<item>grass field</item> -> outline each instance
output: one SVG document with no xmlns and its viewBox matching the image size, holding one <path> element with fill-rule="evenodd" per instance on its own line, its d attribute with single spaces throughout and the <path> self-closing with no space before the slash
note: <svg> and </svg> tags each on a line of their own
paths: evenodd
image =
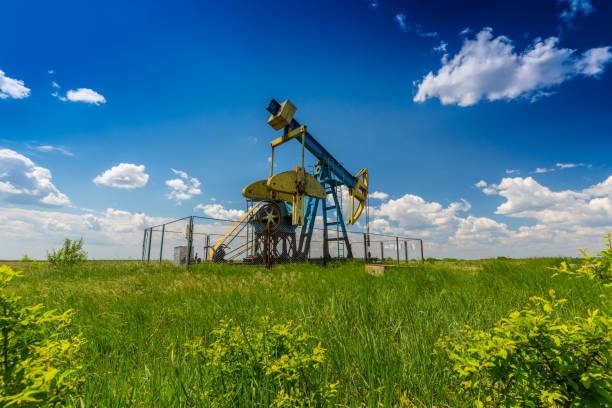
<svg viewBox="0 0 612 408">
<path fill-rule="evenodd" d="M 340 403 L 350 406 L 401 406 L 401 396 L 419 406 L 456 406 L 446 372 L 448 365 L 443 356 L 433 354 L 434 344 L 440 335 L 453 334 L 460 326 L 468 324 L 476 328 L 487 328 L 511 310 L 526 306 L 531 295 L 545 295 L 553 286 L 559 296 L 569 299 L 562 312 L 569 316 L 584 314 L 587 308 L 600 303 L 599 293 L 592 281 L 553 277 L 548 267 L 560 263 L 560 259 L 541 258 L 520 260 L 502 259 L 438 262 L 396 268 L 379 277 L 370 276 L 359 263 L 332 264 L 325 267 L 310 265 L 292 265 L 278 266 L 269 271 L 260 268 L 226 265 L 197 265 L 188 270 L 168 265 L 161 267 L 130 262 L 116 264 L 89 262 L 77 267 L 56 269 L 44 265 L 23 267 L 25 277 L 16 281 L 12 287 L 28 304 L 39 303 L 61 311 L 75 309 L 74 328 L 88 340 L 84 348 L 86 380 L 82 389 L 82 400 L 86 406 L 192 406 L 201 381 L 197 363 L 185 356 L 184 344 L 198 336 L 208 337 L 221 318 L 232 318 L 244 326 L 250 326 L 263 314 L 272 314 L 277 321 L 291 320 L 301 325 L 327 349 L 324 368 L 330 379 L 339 381 Z"/>
</svg>

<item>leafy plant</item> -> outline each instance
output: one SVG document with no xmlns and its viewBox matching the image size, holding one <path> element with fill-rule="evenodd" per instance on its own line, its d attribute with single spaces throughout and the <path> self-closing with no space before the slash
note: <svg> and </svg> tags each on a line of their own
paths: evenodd
<svg viewBox="0 0 612 408">
<path fill-rule="evenodd" d="M 590 253 L 585 249 L 579 250 L 583 257 L 582 262 L 578 265 L 568 265 L 566 261 L 561 262 L 560 266 L 551 268 L 557 272 L 553 276 L 564 274 L 579 278 L 585 277 L 589 279 L 597 279 L 608 287 L 612 286 L 612 234 L 606 234 L 604 237 L 604 250 L 600 252 L 594 252 Z M 591 254 L 597 255 L 594 258 Z"/>
<path fill-rule="evenodd" d="M 612 406 L 612 319 L 597 310 L 589 311 L 586 318 L 579 317 L 563 323 L 557 315 L 557 309 L 565 300 L 556 300 L 554 290 L 550 290 L 550 300 L 532 296 L 532 307 L 511 313 L 488 331 L 475 330 L 467 326 L 460 330 L 461 336 L 457 339 L 447 337 L 438 342 L 438 346 L 444 350 L 453 363 L 453 371 L 459 383 L 459 395 L 462 400 L 473 401 L 475 406 L 550 406 Z"/>
<path fill-rule="evenodd" d="M 328 384 L 320 371 L 325 352 L 320 343 L 312 348 L 310 336 L 302 332 L 301 326 L 295 326 L 291 321 L 284 324 L 273 324 L 268 315 L 260 318 L 258 327 L 245 329 L 235 324 L 233 320 L 221 320 L 218 327 L 212 333 L 214 340 L 208 347 L 204 347 L 202 337 L 187 345 L 191 355 L 199 356 L 203 364 L 203 374 L 207 381 L 207 386 L 200 398 L 214 406 L 226 406 L 233 401 L 250 401 L 255 405 L 274 405 L 278 407 L 295 406 L 324 406 L 332 403 L 337 394 L 337 383 Z"/>
<path fill-rule="evenodd" d="M 24 254 L 20 261 L 21 262 L 29 262 L 33 260 L 26 254 Z"/>
<path fill-rule="evenodd" d="M 589 406 L 612 407 L 612 318 L 600 310 L 587 310 L 587 316 L 564 320 L 558 317 L 557 310 L 565 300 L 555 298 L 555 290 L 549 290 L 550 300 L 537 297 L 531 297 L 532 307 L 511 313 L 489 330 L 477 330 L 465 325 L 458 338 L 446 337 L 438 341 L 437 347 L 447 354 L 453 364 L 453 375 L 459 384 L 459 398 L 473 402 L 475 406 L 551 406 Z M 612 248 L 611 237 L 608 233 L 605 237 L 605 250 L 592 257 L 586 250 L 582 250 L 583 260 L 579 265 L 569 265 L 564 260 L 559 267 L 554 267 L 555 275 L 564 274 L 580 278 L 599 279 L 607 289 L 612 286 Z"/>
<path fill-rule="evenodd" d="M 72 265 L 80 263 L 87 260 L 87 253 L 83 249 L 83 242 L 82 238 L 73 241 L 68 238 L 65 238 L 62 249 L 54 250 L 51 253 L 47 253 L 47 258 L 50 263 L 55 266 L 64 265 Z"/>
<path fill-rule="evenodd" d="M 62 314 L 52 311 L 45 311 L 42 305 L 22 307 L 19 303 L 19 297 L 7 293 L 6 288 L 13 279 L 22 275 L 6 266 L 0 266 L 0 348 L 1 352 L 0 363 L 0 407 L 18 406 L 31 407 L 70 406 L 69 397 L 75 391 L 82 380 L 80 374 L 81 366 L 77 363 L 80 348 L 84 341 L 80 335 L 70 337 L 67 332 L 73 313 L 69 310 Z"/>
</svg>

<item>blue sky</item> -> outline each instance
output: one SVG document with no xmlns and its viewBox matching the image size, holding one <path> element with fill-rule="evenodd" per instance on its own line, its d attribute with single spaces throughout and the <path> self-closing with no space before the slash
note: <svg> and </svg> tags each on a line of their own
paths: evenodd
<svg viewBox="0 0 612 408">
<path fill-rule="evenodd" d="M 520 2 L 356 1 L 267 3 L 243 2 L 76 2 L 13 1 L 4 3 L 0 55 L 0 258 L 15 258 L 27 253 L 40 257 L 65 236 L 83 236 L 93 257 L 137 257 L 140 231 L 151 222 L 193 214 L 236 215 L 244 206 L 241 188 L 268 175 L 269 141 L 277 136 L 266 123 L 269 98 L 290 99 L 299 107 L 296 116 L 352 173 L 368 166 L 372 192 L 384 193 L 372 200 L 373 225 L 378 231 L 424 237 L 430 256 L 472 257 L 506 255 L 573 254 L 576 247 L 597 246 L 603 233 L 612 231 L 611 108 L 612 4 L 601 0 Z M 279 169 L 294 167 L 300 151 L 288 148 L 279 156 Z"/>
</svg>

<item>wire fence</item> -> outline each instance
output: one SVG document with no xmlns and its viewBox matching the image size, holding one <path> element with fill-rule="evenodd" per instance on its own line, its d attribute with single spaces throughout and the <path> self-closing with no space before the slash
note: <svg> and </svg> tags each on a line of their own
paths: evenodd
<svg viewBox="0 0 612 408">
<path fill-rule="evenodd" d="M 314 227 L 310 232 L 302 227 L 286 227 L 270 233 L 257 227 L 252 216 L 242 222 L 199 216 L 190 216 L 145 229 L 143 233 L 142 254 L 142 262 L 171 262 L 181 265 L 205 262 L 227 262 L 247 264 L 276 264 L 292 262 L 308 262 L 317 263 L 345 259 L 356 259 L 371 263 L 389 263 L 422 262 L 424 259 L 422 239 L 353 231 L 347 230 L 346 240 L 340 229 Z"/>
</svg>

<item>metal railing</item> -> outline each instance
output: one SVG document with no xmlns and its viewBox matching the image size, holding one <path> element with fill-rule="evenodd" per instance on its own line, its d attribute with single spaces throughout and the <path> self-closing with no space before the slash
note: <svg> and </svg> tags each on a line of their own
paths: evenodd
<svg viewBox="0 0 612 408">
<path fill-rule="evenodd" d="M 293 262 L 323 262 L 351 258 L 371 263 L 424 261 L 423 239 L 347 230 L 348 243 L 332 234 L 325 234 L 322 228 L 314 228 L 310 237 L 298 226 L 294 230 L 273 232 L 269 235 L 264 231 L 258 230 L 250 218 L 239 224 L 232 234 L 225 239 L 222 244 L 213 250 L 215 246 L 238 221 L 198 216 L 190 216 L 144 229 L 142 248 L 142 262 L 159 262 L 171 261 L 177 264 L 187 264 L 206 262 L 228 262 L 246 264 L 273 264 Z"/>
</svg>

